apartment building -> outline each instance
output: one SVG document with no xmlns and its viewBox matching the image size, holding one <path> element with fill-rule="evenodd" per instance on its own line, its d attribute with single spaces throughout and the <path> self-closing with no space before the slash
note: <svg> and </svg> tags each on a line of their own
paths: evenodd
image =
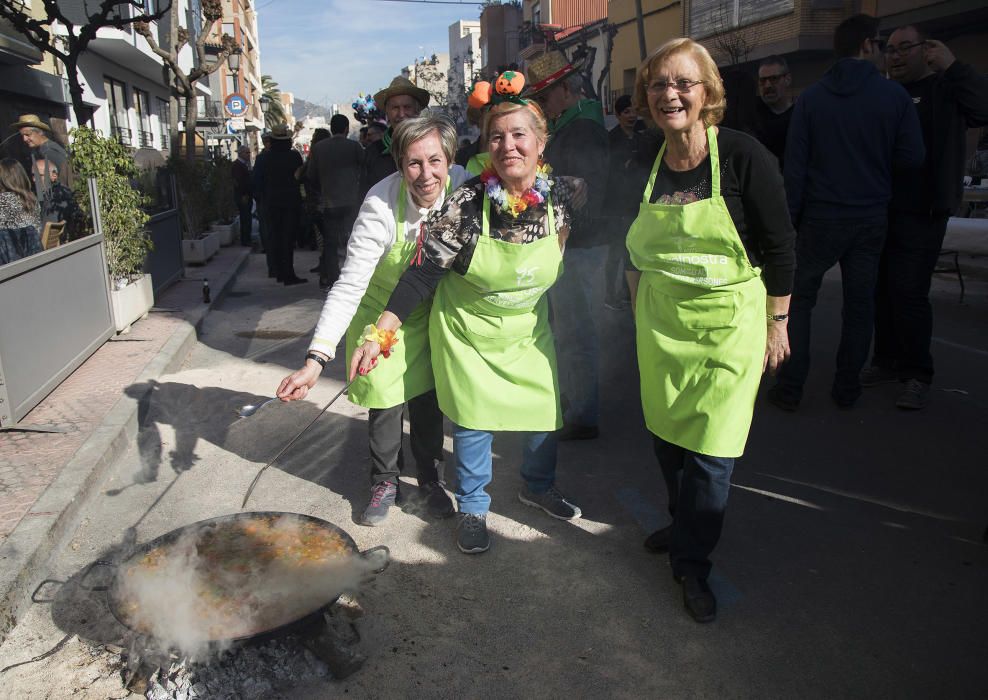
<svg viewBox="0 0 988 700">
<path fill-rule="evenodd" d="M 223 17 L 211 28 L 206 49 L 215 56 L 222 48 L 221 37 L 225 34 L 233 37 L 241 52 L 231 59 L 223 63 L 218 70 L 209 76 L 211 100 L 201 96 L 199 114 L 205 115 L 205 121 L 200 118 L 200 128 L 205 131 L 208 145 L 215 146 L 225 141 L 247 144 L 256 152 L 260 147 L 260 134 L 264 129 L 264 118 L 260 103 L 262 93 L 259 43 L 258 38 L 258 17 L 255 0 L 223 0 Z M 243 97 L 248 107 L 246 114 L 240 115 L 231 114 L 225 106 L 231 95 Z"/>
<path fill-rule="evenodd" d="M 615 33 L 611 57 L 609 105 L 613 106 L 615 100 L 621 95 L 632 94 L 637 71 L 642 61 L 642 48 L 639 40 L 636 0 L 608 0 L 608 23 L 613 26 Z M 679 0 L 642 0 L 642 16 L 644 31 L 644 52 L 646 56 L 667 40 L 683 35 L 683 3 Z"/>
<path fill-rule="evenodd" d="M 585 51 L 593 62 L 589 77 L 596 95 L 608 109 L 609 77 L 607 69 L 609 43 L 606 0 L 524 0 L 522 7 L 523 21 L 519 55 L 522 62 L 545 53 L 549 39 L 572 59 Z"/>
<path fill-rule="evenodd" d="M 448 30 L 449 40 L 449 67 L 447 75 L 448 108 L 450 116 L 454 118 L 461 132 L 467 128 L 466 114 L 467 106 L 467 96 L 481 65 L 480 35 L 481 29 L 479 20 L 460 20 L 450 25 Z"/>
<path fill-rule="evenodd" d="M 480 44 L 480 71 L 485 78 L 491 78 L 499 69 L 519 62 L 519 55 L 522 20 L 522 11 L 520 3 L 512 2 L 501 4 L 484 6 L 480 20 L 481 29 Z"/>
<path fill-rule="evenodd" d="M 51 56 L 43 53 L 33 46 L 6 21 L 0 19 L 0 124 L 3 128 L 2 142 L 13 134 L 6 127 L 23 114 L 37 114 L 56 131 L 58 140 L 65 142 L 70 99 L 67 81 L 61 77 Z M 0 155 L 27 159 L 27 150 L 16 136 L 4 142 Z M 32 3 L 28 9 L 34 17 L 43 17 L 41 3 Z"/>
</svg>

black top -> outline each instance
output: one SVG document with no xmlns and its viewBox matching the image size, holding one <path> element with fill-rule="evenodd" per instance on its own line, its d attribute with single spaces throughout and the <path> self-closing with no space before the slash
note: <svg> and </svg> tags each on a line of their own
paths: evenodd
<svg viewBox="0 0 988 700">
<path fill-rule="evenodd" d="M 552 134 L 544 153 L 544 159 L 551 167 L 555 175 L 579 178 L 585 181 L 587 186 L 587 203 L 572 225 L 572 236 L 567 245 L 574 248 L 587 248 L 607 243 L 606 227 L 602 225 L 600 220 L 607 191 L 609 156 L 609 137 L 605 128 L 591 118 L 577 118 Z"/>
<path fill-rule="evenodd" d="M 397 171 L 397 166 L 393 156 L 390 151 L 386 152 L 383 140 L 379 140 L 368 145 L 365 150 L 362 170 L 360 177 L 360 187 L 358 200 L 361 202 L 371 188 L 386 177 Z"/>
<path fill-rule="evenodd" d="M 273 140 L 270 149 L 266 151 L 263 159 L 259 158 L 255 166 L 255 175 L 263 184 L 263 195 L 268 206 L 285 207 L 297 206 L 301 204 L 301 193 L 299 184 L 295 177 L 295 173 L 304 164 L 301 155 L 293 149 L 291 140 L 285 139 Z"/>
<path fill-rule="evenodd" d="M 406 318 L 421 301 L 431 296 L 444 275 L 451 271 L 456 274 L 465 275 L 470 267 L 477 240 L 482 232 L 482 215 L 484 186 L 479 177 L 474 177 L 453 192 L 440 209 L 429 215 L 421 265 L 412 264 L 399 280 L 386 308 L 400 318 Z M 515 217 L 503 216 L 492 202 L 490 209 L 489 234 L 491 238 L 517 244 L 528 244 L 549 235 L 545 204 L 532 207 Z M 550 176 L 552 205 L 556 232 L 564 243 L 569 236 L 574 210 L 571 201 L 578 182 L 573 178 Z"/>
<path fill-rule="evenodd" d="M 604 206 L 604 213 L 610 217 L 633 218 L 637 215 L 638 209 L 651 164 L 648 159 L 642 156 L 642 151 L 649 151 L 653 161 L 655 150 L 649 150 L 649 137 L 646 133 L 644 122 L 638 120 L 630 137 L 619 124 L 610 130 L 609 135 L 610 152 L 609 161 L 610 168 L 607 185 L 607 194 Z"/>
<path fill-rule="evenodd" d="M 759 141 L 778 159 L 780 170 L 784 163 L 786 140 L 793 111 L 794 103 L 781 113 L 776 113 L 766 105 L 760 98 L 756 108 L 756 125 L 755 134 Z"/>
<path fill-rule="evenodd" d="M 744 133 L 721 127 L 718 133 L 721 174 L 721 193 L 751 264 L 762 267 L 762 275 L 769 296 L 785 296 L 791 294 L 795 263 L 795 234 L 788 212 L 782 179 L 774 156 L 754 138 Z M 697 167 L 687 171 L 674 172 L 664 162 L 658 171 L 650 202 L 655 203 L 665 196 L 664 203 L 686 203 L 711 197 L 711 167 L 709 156 Z"/>
</svg>

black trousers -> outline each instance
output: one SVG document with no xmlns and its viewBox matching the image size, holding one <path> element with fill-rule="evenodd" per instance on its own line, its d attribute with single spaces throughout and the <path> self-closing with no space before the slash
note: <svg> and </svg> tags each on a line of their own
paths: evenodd
<svg viewBox="0 0 988 700">
<path fill-rule="evenodd" d="M 268 208 L 266 204 L 263 200 L 257 200 L 256 205 L 259 223 L 259 231 L 264 254 L 266 259 L 268 276 L 278 275 L 277 266 L 277 259 L 274 242 L 271 233 Z"/>
<path fill-rule="evenodd" d="M 718 543 L 722 531 L 735 459 L 710 456 L 693 452 L 653 435 L 653 447 L 661 468 L 668 492 L 670 514 L 673 518 L 670 542 L 670 560 L 675 577 L 694 576 L 706 580 L 712 567 L 709 557 Z"/>
<path fill-rule="evenodd" d="M 438 405 L 435 391 L 430 391 L 407 401 L 410 429 L 410 445 L 416 465 L 419 485 L 436 481 L 439 477 L 435 462 L 443 459 L 443 418 Z M 373 484 L 389 481 L 396 484 L 404 466 L 402 421 L 404 404 L 389 409 L 369 409 L 369 448 L 371 460 L 371 479 Z"/>
<path fill-rule="evenodd" d="M 299 224 L 301 212 L 301 207 L 299 203 L 295 203 L 286 205 L 269 203 L 267 207 L 269 241 L 274 250 L 274 256 L 268 255 L 269 266 L 274 263 L 274 271 L 279 281 L 285 281 L 296 277 L 293 262 L 294 246 Z"/>
<path fill-rule="evenodd" d="M 825 273 L 836 264 L 840 265 L 843 296 L 841 330 L 832 395 L 840 401 L 855 401 L 861 393 L 860 372 L 867 360 L 874 322 L 874 297 L 881 254 L 888 224 L 883 220 L 805 221 L 799 227 L 796 244 L 797 263 L 788 330 L 792 357 L 780 368 L 778 384 L 785 393 L 798 400 L 809 372 L 812 313 Z"/>
<path fill-rule="evenodd" d="M 345 207 L 331 207 L 322 209 L 322 222 L 323 248 L 320 258 L 320 284 L 326 286 L 334 284 L 340 274 L 339 254 L 341 247 L 345 246 L 352 228 L 355 211 L 353 206 Z"/>
<path fill-rule="evenodd" d="M 237 206 L 239 215 L 240 227 L 240 243 L 244 246 L 252 246 L 252 213 L 253 203 L 250 196 L 237 197 Z"/>
<path fill-rule="evenodd" d="M 873 364 L 897 371 L 901 379 L 916 379 L 928 384 L 933 380 L 934 368 L 931 347 L 933 319 L 929 295 L 932 275 L 939 257 L 950 212 L 913 213 L 890 211 L 888 233 L 880 264 L 875 300 L 875 324 Z"/>
</svg>

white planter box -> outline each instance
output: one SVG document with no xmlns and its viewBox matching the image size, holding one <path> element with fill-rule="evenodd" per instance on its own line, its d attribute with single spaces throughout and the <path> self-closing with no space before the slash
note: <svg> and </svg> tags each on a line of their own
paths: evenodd
<svg viewBox="0 0 988 700">
<path fill-rule="evenodd" d="M 183 259 L 186 264 L 203 264 L 208 261 L 211 257 L 217 253 L 220 247 L 220 236 L 216 233 L 206 233 L 203 237 L 195 240 L 182 240 L 182 249 Z"/>
<path fill-rule="evenodd" d="M 238 227 L 235 233 L 233 224 L 225 224 L 219 223 L 214 225 L 212 231 L 218 234 L 220 238 L 220 242 L 221 246 L 230 246 L 234 244 L 234 242 L 239 240 L 239 229 Z"/>
<path fill-rule="evenodd" d="M 137 280 L 118 290 L 111 290 L 111 303 L 116 332 L 121 333 L 129 332 L 132 323 L 146 316 L 154 303 L 152 282 L 150 274 L 146 274 Z"/>
</svg>

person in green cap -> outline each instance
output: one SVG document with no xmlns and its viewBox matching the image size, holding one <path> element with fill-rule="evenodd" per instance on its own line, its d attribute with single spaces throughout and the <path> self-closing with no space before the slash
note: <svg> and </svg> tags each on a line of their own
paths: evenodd
<svg viewBox="0 0 988 700">
<path fill-rule="evenodd" d="M 681 583 L 685 608 L 698 623 L 716 618 L 716 598 L 706 581 L 712 568 L 710 556 L 721 534 L 734 463 L 744 450 L 761 376 L 765 368 L 773 372 L 789 355 L 786 322 L 794 271 L 795 239 L 777 161 L 765 147 L 745 133 L 717 126 L 725 110 L 724 87 L 717 68 L 706 49 L 688 38 L 669 40 L 640 66 L 635 89 L 635 103 L 642 115 L 649 114 L 665 135 L 626 241 L 634 271 L 628 274 L 634 312 L 643 411 L 667 488 L 672 524 L 651 534 L 644 543 L 648 551 L 669 553 L 673 576 Z"/>
<path fill-rule="evenodd" d="M 454 457 L 458 482 L 455 494 L 459 511 L 456 546 L 468 555 L 487 551 L 491 543 L 485 522 L 491 500 L 485 489 L 492 479 L 492 441 L 495 430 L 524 433 L 521 473 L 525 484 L 518 494 L 520 501 L 566 521 L 582 514 L 555 486 L 557 442 L 555 432 L 562 424 L 553 334 L 549 326 L 546 293 L 561 273 L 562 255 L 580 185 L 575 179 L 550 176 L 541 164 L 548 128 L 539 106 L 518 96 L 523 79 L 498 82 L 483 129 L 492 165 L 452 194 L 437 214 L 430 215 L 423 259 L 404 272 L 375 328 L 379 334 L 354 352 L 350 374 L 372 372 L 375 365 L 388 365 L 377 356 L 390 345 L 390 337 L 424 300 L 434 296 L 429 324 L 431 350 L 439 407 L 453 423 Z"/>
<path fill-rule="evenodd" d="M 549 51 L 528 61 L 526 67 L 530 84 L 525 94 L 537 101 L 550 121 L 550 136 L 544 157 L 555 174 L 579 178 L 586 183 L 588 200 L 573 228 L 565 253 L 564 273 L 550 294 L 553 322 L 559 353 L 561 391 L 566 403 L 563 428 L 558 436 L 560 440 L 593 440 L 599 435 L 599 342 L 595 320 L 600 314 L 601 300 L 594 294 L 604 275 L 608 236 L 607 221 L 602 217 L 608 177 L 610 144 L 603 117 L 603 107 L 599 101 L 584 96 L 582 71 L 586 58 L 569 63 L 559 51 Z"/>
</svg>

